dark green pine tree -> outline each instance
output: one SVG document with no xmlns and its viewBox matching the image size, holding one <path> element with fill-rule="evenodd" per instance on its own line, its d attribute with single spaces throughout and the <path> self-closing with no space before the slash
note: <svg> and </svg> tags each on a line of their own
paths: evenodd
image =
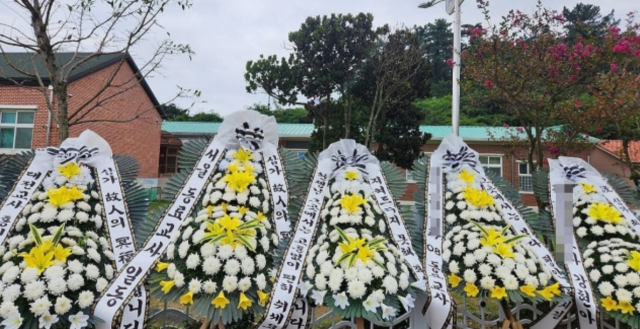
<svg viewBox="0 0 640 329">
<path fill-rule="evenodd" d="M 615 19 L 614 13 L 613 9 L 609 14 L 602 16 L 600 7 L 595 5 L 579 3 L 573 9 L 563 8 L 563 15 L 567 22 L 565 28 L 567 31 L 567 40 L 570 44 L 575 42 L 579 39 L 589 39 L 593 38 L 602 39 L 609 27 L 618 25 L 621 21 Z"/>
<path fill-rule="evenodd" d="M 447 60 L 453 57 L 452 49 L 453 41 L 453 33 L 451 29 L 451 23 L 444 18 L 436 19 L 434 23 L 429 23 L 424 26 L 414 26 L 413 30 L 419 39 L 428 65 L 431 67 L 432 75 L 427 81 L 431 86 L 431 95 L 434 97 L 440 97 L 446 95 L 451 94 L 452 72 L 451 67 L 447 65 Z"/>
</svg>

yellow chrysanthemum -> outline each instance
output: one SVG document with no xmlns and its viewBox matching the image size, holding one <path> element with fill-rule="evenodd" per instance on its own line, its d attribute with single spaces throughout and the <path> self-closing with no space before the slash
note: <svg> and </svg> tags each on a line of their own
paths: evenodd
<svg viewBox="0 0 640 329">
<path fill-rule="evenodd" d="M 254 184 L 256 181 L 256 175 L 251 167 L 247 167 L 243 170 L 232 170 L 223 177 L 222 181 L 227 183 L 227 186 L 235 191 L 235 192 L 240 193 L 244 192 L 250 184 Z"/>
<path fill-rule="evenodd" d="M 461 278 L 456 275 L 452 273 L 448 276 L 448 280 L 451 287 L 452 288 L 453 288 L 457 287 L 462 280 L 462 278 Z"/>
<path fill-rule="evenodd" d="M 507 297 L 506 289 L 503 287 L 496 286 L 492 289 L 491 290 L 491 298 L 495 298 L 499 300 L 503 298 Z"/>
<path fill-rule="evenodd" d="M 468 297 L 474 297 L 478 295 L 479 291 L 479 290 L 476 285 L 475 285 L 471 283 L 466 283 L 464 290 L 466 293 Z"/>
<path fill-rule="evenodd" d="M 602 298 L 600 299 L 602 307 L 605 308 L 606 311 L 610 311 L 618 309 L 617 308 L 617 302 L 610 297 L 612 296 L 607 296 L 606 298 Z"/>
<path fill-rule="evenodd" d="M 473 183 L 475 180 L 475 174 L 465 169 L 461 171 L 459 175 L 459 178 L 466 183 L 469 184 Z"/>
<path fill-rule="evenodd" d="M 266 304 L 268 300 L 270 295 L 269 294 L 264 292 L 260 290 L 257 291 L 257 292 L 259 299 L 259 304 L 264 307 Z"/>
<path fill-rule="evenodd" d="M 190 304 L 188 305 L 193 305 L 194 301 L 193 302 L 193 297 L 194 293 L 191 291 L 189 291 L 189 292 L 181 296 L 179 300 L 180 304 L 185 305 Z"/>
<path fill-rule="evenodd" d="M 597 190 L 593 185 L 587 184 L 580 184 L 580 185 L 587 194 L 593 193 L 598 191 Z"/>
<path fill-rule="evenodd" d="M 169 292 L 175 284 L 175 281 L 173 280 L 169 281 L 161 281 L 160 284 L 162 293 L 163 292 L 166 294 L 170 293 Z"/>
<path fill-rule="evenodd" d="M 357 170 L 353 169 L 350 168 L 345 171 L 344 178 L 349 181 L 356 180 L 360 177 L 360 175 Z"/>
<path fill-rule="evenodd" d="M 242 292 L 241 291 L 238 306 L 237 308 L 240 309 L 245 310 L 250 307 L 252 306 L 252 301 Z"/>
<path fill-rule="evenodd" d="M 224 309 L 230 302 L 225 296 L 223 291 L 219 291 L 221 292 L 213 299 L 211 304 L 214 305 L 214 308 L 219 308 Z"/>
<path fill-rule="evenodd" d="M 70 189 L 64 186 L 57 189 L 49 189 L 47 193 L 49 200 L 48 200 L 50 204 L 56 207 L 59 207 L 69 202 L 73 202 L 77 200 L 84 198 L 84 193 L 75 186 Z"/>
<path fill-rule="evenodd" d="M 474 206 L 478 208 L 485 208 L 496 204 L 495 200 L 494 200 L 492 195 L 490 195 L 487 191 L 474 188 L 470 187 L 466 187 L 463 192 L 463 196 L 467 203 Z"/>
<path fill-rule="evenodd" d="M 535 297 L 535 290 L 536 290 L 534 286 L 528 284 L 524 286 L 522 286 L 519 288 L 521 292 L 530 297 Z"/>
<path fill-rule="evenodd" d="M 592 203 L 589 208 L 587 215 L 593 219 L 616 224 L 620 223 L 623 219 L 619 211 L 612 206 L 606 203 Z"/>
<path fill-rule="evenodd" d="M 635 308 L 630 302 L 626 301 L 621 301 L 618 305 L 617 309 L 623 314 L 628 314 L 633 315 L 633 313 L 635 310 Z"/>
<path fill-rule="evenodd" d="M 69 179 L 78 174 L 81 173 L 81 168 L 74 162 L 70 162 L 64 166 L 61 166 L 57 167 L 58 172 L 63 176 Z"/>
<path fill-rule="evenodd" d="M 366 203 L 366 201 L 363 197 L 358 194 L 355 194 L 351 195 L 346 195 L 340 200 L 340 204 L 342 208 L 342 209 L 346 210 L 347 213 L 351 215 L 356 213 L 360 210 L 360 206 Z"/>
<path fill-rule="evenodd" d="M 640 271 L 640 252 L 636 251 L 632 251 L 628 256 L 626 263 L 636 272 Z"/>
</svg>

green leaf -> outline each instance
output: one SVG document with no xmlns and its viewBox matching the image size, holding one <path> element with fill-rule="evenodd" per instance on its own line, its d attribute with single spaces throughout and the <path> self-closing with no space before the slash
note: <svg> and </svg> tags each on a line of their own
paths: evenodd
<svg viewBox="0 0 640 329">
<path fill-rule="evenodd" d="M 255 251 L 251 244 L 245 237 L 241 235 L 236 235 L 237 239 L 248 249 L 253 252 Z"/>
<path fill-rule="evenodd" d="M 335 265 L 336 267 L 340 265 L 338 264 L 342 264 L 340 263 L 345 260 L 349 257 L 350 257 L 352 253 L 345 253 L 347 254 L 343 254 L 337 261 Z"/>
<path fill-rule="evenodd" d="M 348 237 L 344 231 L 337 226 L 334 226 L 334 227 L 340 236 L 345 242 L 349 242 L 350 241 Z"/>
<path fill-rule="evenodd" d="M 30 224 L 29 223 L 30 230 L 34 240 L 37 246 L 43 245 L 42 244 L 42 238 L 38 230 L 34 225 Z"/>
<path fill-rule="evenodd" d="M 56 231 L 53 237 L 53 238 L 52 242 L 54 247 L 57 246 L 61 238 L 64 231 L 65 225 L 65 223 L 63 223 Z"/>
</svg>

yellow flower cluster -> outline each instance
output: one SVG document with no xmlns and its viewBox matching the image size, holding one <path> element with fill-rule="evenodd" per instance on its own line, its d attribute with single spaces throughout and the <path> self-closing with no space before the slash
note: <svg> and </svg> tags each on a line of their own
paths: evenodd
<svg viewBox="0 0 640 329">
<path fill-rule="evenodd" d="M 228 173 L 222 178 L 222 181 L 227 183 L 227 186 L 235 191 L 235 192 L 240 193 L 244 192 L 250 185 L 256 183 L 256 176 L 257 176 L 251 163 L 253 156 L 250 150 L 246 150 L 239 148 L 236 152 L 232 153 L 233 161 L 229 164 L 227 169 Z"/>
<path fill-rule="evenodd" d="M 550 285 L 541 290 L 536 290 L 534 286 L 530 285 L 526 285 L 519 287 L 519 290 L 529 297 L 534 297 L 539 295 L 548 301 L 550 301 L 556 296 L 560 296 L 561 292 L 559 288 L 559 282 L 554 284 Z M 495 298 L 499 300 L 508 296 L 505 287 L 496 286 L 490 290 L 491 292 L 490 298 Z M 475 284 L 467 282 L 463 290 L 468 297 L 475 297 L 479 294 L 480 290 Z M 455 288 L 461 283 L 463 279 L 455 274 L 451 273 L 447 278 L 451 288 Z"/>
<path fill-rule="evenodd" d="M 58 208 L 59 207 L 69 202 L 73 202 L 77 200 L 83 199 L 84 193 L 75 186 L 70 189 L 64 186 L 57 189 L 52 188 L 47 191 L 48 198 L 48 202 L 52 205 Z"/>
<path fill-rule="evenodd" d="M 466 187 L 463 192 L 463 196 L 467 203 L 474 206 L 478 208 L 486 208 L 490 206 L 495 205 L 496 203 L 492 196 L 488 192 L 484 190 L 480 190 L 472 187 Z"/>
<path fill-rule="evenodd" d="M 43 239 L 35 228 L 31 226 L 31 230 L 36 246 L 31 248 L 30 253 L 21 253 L 20 255 L 28 268 L 33 268 L 37 269 L 39 274 L 41 274 L 48 268 L 59 263 L 65 263 L 72 250 L 69 248 L 65 248 L 58 244 L 58 240 L 64 227 L 64 225 L 58 229 L 57 235 L 59 237 L 55 240 L 51 237 Z"/>
<path fill-rule="evenodd" d="M 608 222 L 616 224 L 620 223 L 623 219 L 621 213 L 613 206 L 606 203 L 594 203 L 589 206 L 587 215 L 592 218 L 599 221 Z"/>
<path fill-rule="evenodd" d="M 349 215 L 356 214 L 360 210 L 360 206 L 364 205 L 367 201 L 363 197 L 358 194 L 345 194 L 340 201 L 341 206 Z"/>
<path fill-rule="evenodd" d="M 60 174 L 68 179 L 81 173 L 81 170 L 77 163 L 73 162 L 70 162 L 64 166 L 60 166 L 56 168 Z"/>
</svg>

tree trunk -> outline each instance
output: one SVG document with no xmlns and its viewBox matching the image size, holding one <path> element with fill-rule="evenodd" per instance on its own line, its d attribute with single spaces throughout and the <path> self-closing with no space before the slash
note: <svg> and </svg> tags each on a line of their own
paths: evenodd
<svg viewBox="0 0 640 329">
<path fill-rule="evenodd" d="M 326 139 L 327 141 L 328 124 L 328 120 L 326 116 L 327 115 L 323 116 L 323 131 L 322 144 L 322 148 L 323 150 L 327 148 L 327 144 Z"/>
<path fill-rule="evenodd" d="M 378 111 L 381 106 L 380 102 L 382 91 L 382 86 L 378 84 L 374 98 L 373 103 L 371 107 L 368 123 L 366 128 L 365 139 L 364 145 L 369 149 L 372 142 L 373 137 L 372 137 L 374 125 L 374 121 Z"/>
<path fill-rule="evenodd" d="M 57 89 L 54 85 L 54 92 L 57 98 L 58 104 L 58 113 L 54 116 L 57 117 L 58 133 L 58 144 L 60 144 L 69 137 L 69 130 L 70 126 L 69 121 L 68 104 L 67 91 L 67 87 L 66 83 L 59 83 Z"/>
</svg>

